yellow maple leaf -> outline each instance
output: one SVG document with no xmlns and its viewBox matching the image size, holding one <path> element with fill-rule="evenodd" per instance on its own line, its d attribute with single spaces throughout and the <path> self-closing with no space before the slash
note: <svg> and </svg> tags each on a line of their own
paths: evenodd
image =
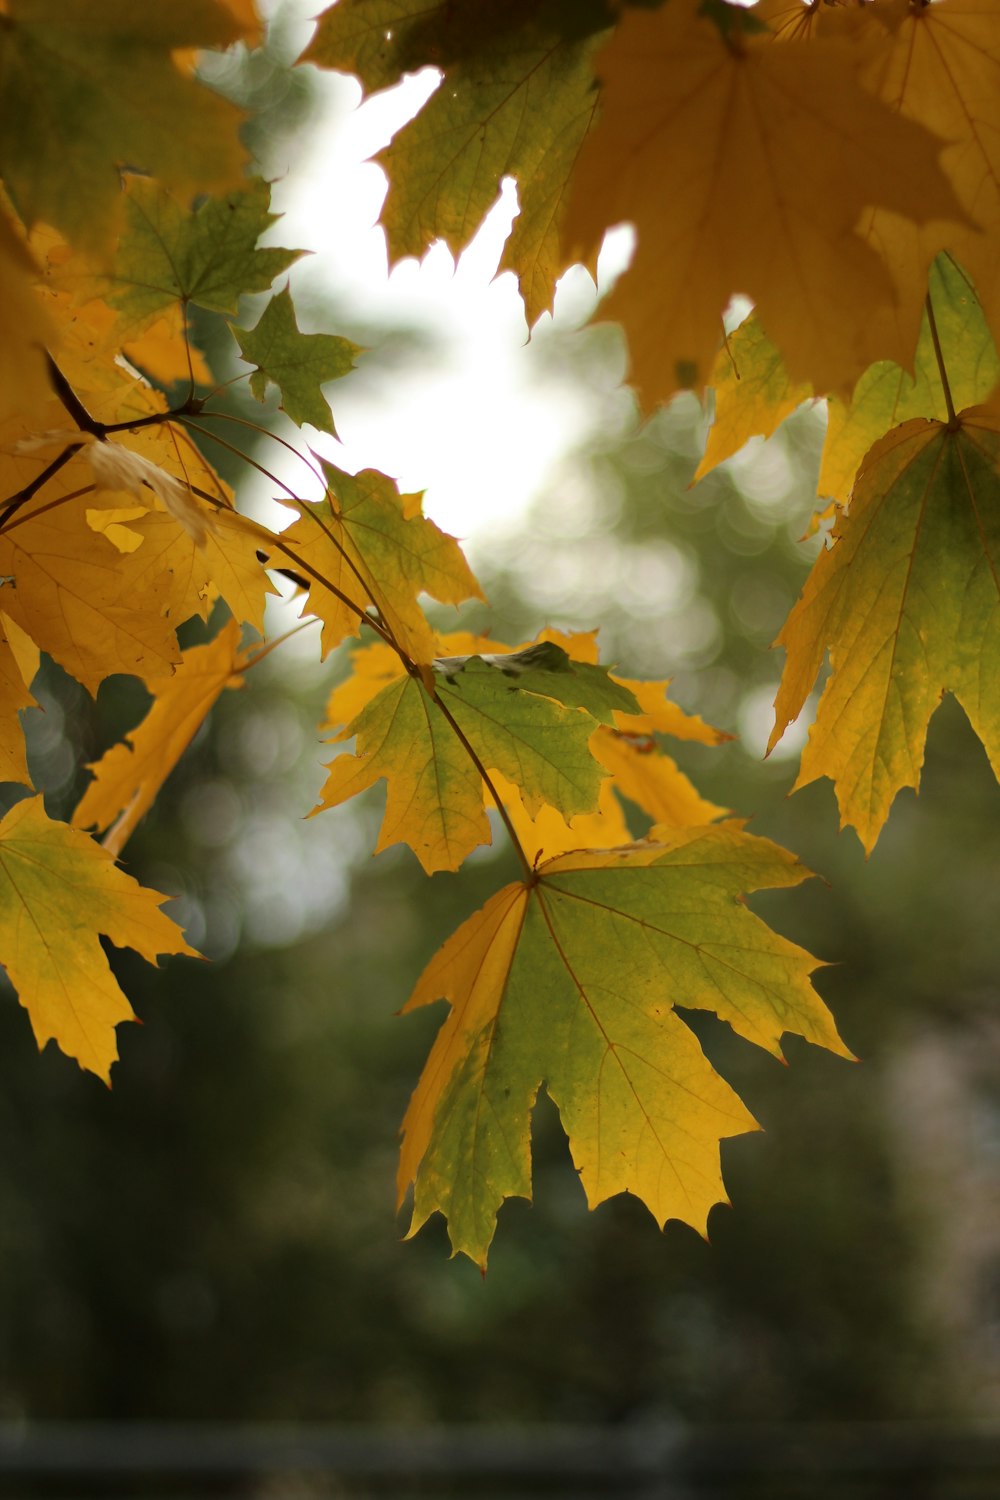
<svg viewBox="0 0 1000 1500">
<path fill-rule="evenodd" d="M 274 594 L 259 554 L 270 555 L 277 539 L 267 529 L 225 506 L 211 512 L 211 528 L 199 545 L 176 519 L 164 511 L 117 507 L 112 503 L 92 505 L 87 514 L 90 527 L 108 533 L 112 525 L 122 528 L 116 545 L 129 556 L 121 565 L 134 591 L 151 590 L 161 599 L 160 607 L 175 625 L 196 614 L 206 620 L 216 597 L 222 597 L 237 618 L 263 633 L 267 594 Z"/>
<path fill-rule="evenodd" d="M 130 947 L 152 963 L 160 954 L 196 954 L 173 921 L 159 909 L 165 897 L 147 889 L 115 866 L 113 859 L 85 834 L 46 817 L 40 796 L 17 803 L 0 822 L 0 948 L 7 973 L 29 1015 L 39 1048 L 53 1037 L 63 1051 L 107 1082 L 117 1054 L 115 1026 L 135 1017 L 110 968 L 98 938 L 102 934 L 118 947 Z"/>
<path fill-rule="evenodd" d="M 850 505 L 837 522 L 831 547 L 820 552 L 801 596 L 778 637 L 788 656 L 776 702 L 770 749 L 802 708 L 828 650 L 832 668 L 803 754 L 796 789 L 826 774 L 834 781 L 842 824 L 854 825 L 867 853 L 872 849 L 898 790 L 919 785 L 928 722 L 946 689 L 958 698 L 1000 776 L 1000 678 L 996 670 L 1000 600 L 1000 419 L 978 407 L 964 412 L 955 424 L 914 419 L 891 431 L 869 451 L 855 484 Z"/>
<path fill-rule="evenodd" d="M 903 120 L 919 122 L 945 142 L 940 162 L 965 213 L 959 218 L 937 211 L 923 217 L 941 222 L 911 223 L 874 199 L 858 230 L 893 267 L 898 291 L 893 304 L 881 310 L 901 344 L 913 346 L 921 318 L 928 266 L 940 250 L 949 249 L 973 279 L 995 337 L 1000 341 L 1000 266 L 995 250 L 1000 227 L 1000 34 L 996 6 L 989 0 L 948 0 L 942 4 L 899 4 L 864 8 L 875 13 L 867 19 L 880 44 L 865 65 L 864 80 Z M 909 368 L 909 358 L 890 356 Z"/>
<path fill-rule="evenodd" d="M 240 626 L 231 619 L 211 642 L 185 650 L 174 674 L 153 684 L 154 702 L 143 721 L 126 736 L 126 743 L 114 746 L 91 768 L 94 775 L 71 819 L 72 827 L 108 831 L 101 843 L 116 858 L 151 805 L 224 689 L 242 687 L 246 654 L 239 651 Z"/>
<path fill-rule="evenodd" d="M 86 520 L 92 482 L 78 455 L 50 483 L 62 500 L 40 500 L 37 496 L 10 518 L 0 536 L 0 574 L 12 580 L 6 610 L 16 624 L 92 692 L 105 677 L 117 671 L 151 677 L 170 672 L 179 658 L 173 623 L 165 613 L 172 581 L 161 569 L 149 578 L 135 562 L 140 553 L 125 557 L 108 538 L 94 531 Z M 82 495 L 70 489 L 85 473 Z"/>
<path fill-rule="evenodd" d="M 469 597 L 483 597 L 457 541 L 420 514 L 419 496 L 400 496 L 392 480 L 371 469 L 352 476 L 319 459 L 330 489 L 324 502 L 300 505 L 301 518 L 280 535 L 281 550 L 309 580 L 308 609 L 321 619 L 324 656 L 347 636 L 360 633 L 360 614 L 373 605 L 398 646 L 413 662 L 431 662 L 435 653 L 435 636 L 417 600 L 424 591 L 441 602 L 456 604 Z"/>
<path fill-rule="evenodd" d="M 770 930 L 737 899 L 743 891 L 798 884 L 809 874 L 791 855 L 733 824 L 684 830 L 656 829 L 652 841 L 613 850 L 564 855 L 539 867 L 531 884 L 506 886 L 456 932 L 427 967 L 405 1009 L 409 1011 L 443 998 L 452 1003 L 405 1116 L 398 1179 L 400 1202 L 414 1183 L 412 1235 L 435 1210 L 447 1215 L 452 1245 L 484 1267 L 498 1209 L 505 1198 L 531 1194 L 530 1116 L 541 1083 L 558 1107 L 590 1207 L 625 1190 L 642 1199 L 660 1224 L 675 1216 L 704 1231 L 711 1205 L 726 1198 L 718 1159 L 720 1139 L 756 1128 L 754 1119 L 708 1061 L 675 1006 L 711 1009 L 743 1036 L 780 1057 L 780 1036 L 790 1030 L 848 1057 L 829 1014 L 808 983 L 816 960 Z"/>
<path fill-rule="evenodd" d="M 693 0 L 673 0 L 660 10 L 628 9 L 595 66 L 602 85 L 600 121 L 582 144 L 563 241 L 568 251 L 594 260 L 607 226 L 625 220 L 637 226 L 636 257 L 604 305 L 609 315 L 622 321 L 628 334 L 633 380 L 647 406 L 707 380 L 720 342 L 722 314 L 734 292 L 750 295 L 795 379 L 808 379 L 817 391 L 850 390 L 863 369 L 877 356 L 906 360 L 911 352 L 871 341 L 874 313 L 895 295 L 892 279 L 878 255 L 854 232 L 864 206 L 876 202 L 919 222 L 963 216 L 936 156 L 941 143 L 924 127 L 901 117 L 862 86 L 857 76 L 864 54 L 848 42 L 831 39 L 774 43 L 769 33 L 724 36 Z"/>
<path fill-rule="evenodd" d="M 714 419 L 709 430 L 705 451 L 692 480 L 696 482 L 718 465 L 739 451 L 750 438 L 756 436 L 769 437 L 785 419 L 814 393 L 808 382 L 792 381 L 779 351 L 767 336 L 756 317 L 750 315 L 727 339 L 715 362 L 710 379 L 715 401 Z"/>
</svg>

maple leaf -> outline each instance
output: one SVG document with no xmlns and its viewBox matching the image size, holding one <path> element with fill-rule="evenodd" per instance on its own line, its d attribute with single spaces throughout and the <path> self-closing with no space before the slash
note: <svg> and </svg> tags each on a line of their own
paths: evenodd
<svg viewBox="0 0 1000 1500">
<path fill-rule="evenodd" d="M 613 725 L 597 723 L 589 740 L 590 754 L 609 772 L 599 789 L 597 810 L 565 817 L 549 802 L 527 809 L 519 785 L 493 768 L 490 779 L 511 820 L 519 843 L 530 859 L 583 848 L 606 848 L 627 842 L 633 837 L 616 791 L 641 807 L 653 820 L 680 826 L 713 819 L 725 811 L 702 799 L 684 773 L 656 747 L 652 737 L 656 732 L 712 745 L 730 738 L 666 698 L 667 682 L 632 681 L 609 672 Z M 479 657 L 501 668 L 512 656 L 530 659 L 543 647 L 553 645 L 572 659 L 573 669 L 584 673 L 598 663 L 597 632 L 564 632 L 549 628 L 525 647 L 504 647 L 499 655 L 493 640 L 461 631 L 439 637 L 438 667 Z M 327 708 L 325 727 L 338 729 L 356 719 L 383 689 L 403 678 L 406 672 L 396 652 L 379 642 L 353 654 L 353 674 L 334 690 Z M 473 810 L 474 784 L 465 762 L 455 757 L 456 780 L 464 785 L 462 826 L 477 828 L 476 843 L 488 839 L 487 824 Z M 397 781 L 396 806 L 405 811 L 408 805 L 402 783 Z M 623 689 L 634 702 L 626 711 L 616 695 Z M 492 792 L 484 784 L 480 790 L 487 807 L 493 807 Z M 344 764 L 339 775 L 362 774 L 362 768 Z M 388 818 L 379 848 L 398 840 L 387 832 Z M 448 740 L 442 740 L 441 757 L 449 756 Z M 350 727 L 336 737 L 349 738 Z"/>
<path fill-rule="evenodd" d="M 422 591 L 442 602 L 455 604 L 482 595 L 457 542 L 420 514 L 420 496 L 400 496 L 392 480 L 372 469 L 351 476 L 317 456 L 328 486 L 326 499 L 318 503 L 299 502 L 300 519 L 280 535 L 280 548 L 309 580 L 308 609 L 321 619 L 323 656 L 347 636 L 360 633 L 360 612 L 375 606 L 398 646 L 411 660 L 427 662 L 434 656 L 434 635 L 417 600 Z"/>
<path fill-rule="evenodd" d="M 426 968 L 405 1010 L 445 998 L 452 1003 L 405 1116 L 398 1182 L 400 1201 L 414 1182 L 412 1235 L 436 1209 L 446 1215 L 453 1248 L 484 1266 L 498 1208 L 507 1196 L 531 1197 L 530 1116 L 541 1083 L 558 1107 L 590 1207 L 617 1193 L 629 1191 L 644 1200 L 659 1224 L 679 1217 L 704 1232 L 710 1207 L 726 1197 L 719 1164 L 719 1139 L 755 1129 L 754 1119 L 710 1064 L 674 1007 L 711 1009 L 743 1036 L 780 1057 L 779 1037 L 790 1030 L 848 1057 L 828 1013 L 808 982 L 816 960 L 766 927 L 739 899 L 743 891 L 797 884 L 809 875 L 790 854 L 732 824 L 683 830 L 656 830 L 654 841 L 614 850 L 563 855 L 540 867 L 530 885 L 509 885 L 458 930 Z"/>
<path fill-rule="evenodd" d="M 869 451 L 855 484 L 850 505 L 837 522 L 831 548 L 820 553 L 801 596 L 777 639 L 788 655 L 776 702 L 770 749 L 802 708 L 828 650 L 832 668 L 803 754 L 796 789 L 825 774 L 834 781 L 842 824 L 854 825 L 867 853 L 873 848 L 894 796 L 904 786 L 918 787 L 928 722 L 946 689 L 958 698 L 1000 775 L 1000 679 L 995 669 L 1000 593 L 1000 421 L 979 409 L 965 411 L 954 424 L 912 419 L 887 435 Z"/>
<path fill-rule="evenodd" d="M 115 1026 L 135 1017 L 111 970 L 98 938 L 102 934 L 118 947 L 130 947 L 152 963 L 160 954 L 186 954 L 197 957 L 174 922 L 159 909 L 166 898 L 140 886 L 85 834 L 46 817 L 40 796 L 17 803 L 0 822 L 0 949 L 6 971 L 28 1013 L 40 1049 L 52 1037 L 66 1054 L 107 1082 L 116 1054 Z"/>
<path fill-rule="evenodd" d="M 225 689 L 242 687 L 247 655 L 239 651 L 240 627 L 231 619 L 211 642 L 185 650 L 174 674 L 153 684 L 154 702 L 140 725 L 126 736 L 126 743 L 114 746 L 91 768 L 94 776 L 70 820 L 74 828 L 108 830 L 102 846 L 116 857 L 152 805 L 161 788 Z"/>
<path fill-rule="evenodd" d="M 125 166 L 154 174 L 185 197 L 237 184 L 245 158 L 236 135 L 241 113 L 176 66 L 173 54 L 181 49 L 223 47 L 240 38 L 243 28 L 230 9 L 211 0 L 177 0 L 169 6 L 137 7 L 129 0 L 103 0 L 99 8 L 85 0 L 7 0 L 0 40 L 0 75 L 4 80 L 4 108 L 0 131 L 0 173 L 20 216 L 29 228 L 40 219 L 57 227 L 78 244 L 92 246 L 110 241 L 120 192 L 120 172 Z"/>
<path fill-rule="evenodd" d="M 173 625 L 164 613 L 171 578 L 159 570 L 138 590 L 135 583 L 141 574 L 132 557 L 124 557 L 108 538 L 92 530 L 86 513 L 94 497 L 85 493 L 55 506 L 48 502 L 34 503 L 11 518 L 0 536 L 0 575 L 13 580 L 5 610 L 20 628 L 92 692 L 107 675 L 118 672 L 149 676 L 170 672 L 179 657 Z M 73 461 L 58 474 L 55 487 L 68 494 L 74 471 Z"/>
<path fill-rule="evenodd" d="M 912 224 L 888 211 L 894 206 L 874 199 L 859 231 L 894 268 L 898 294 L 887 312 L 891 322 L 911 343 L 920 320 L 926 269 L 939 250 L 949 249 L 974 281 L 994 335 L 1000 339 L 1000 273 L 995 247 L 1000 229 L 1000 42 L 995 7 L 986 0 L 950 0 L 945 4 L 874 7 L 866 28 L 879 43 L 865 65 L 864 82 L 906 121 L 918 121 L 946 142 L 940 162 L 965 213 L 957 222 L 953 215 L 936 213 L 925 217 L 952 221 Z"/>
<path fill-rule="evenodd" d="M 269 211 L 270 185 L 258 177 L 220 196 L 207 198 L 193 212 L 186 209 L 157 182 L 130 176 L 124 198 L 124 226 L 112 269 L 102 274 L 88 273 L 72 263 L 63 274 L 63 281 L 75 280 L 85 289 L 99 293 L 119 315 L 120 336 L 133 338 L 174 304 L 194 305 L 235 315 L 241 294 L 268 291 L 274 278 L 300 258 L 304 252 L 277 247 L 257 248 L 257 240 L 279 217 Z"/>
<path fill-rule="evenodd" d="M 754 436 L 769 437 L 785 419 L 814 393 L 809 382 L 791 380 L 780 352 L 766 334 L 757 318 L 751 314 L 727 338 L 716 359 L 709 382 L 714 392 L 714 414 L 703 456 L 693 477 L 693 484 L 737 452 Z"/>
<path fill-rule="evenodd" d="M 529 324 L 550 307 L 556 279 L 563 269 L 558 232 L 569 174 L 596 107 L 591 57 L 613 15 L 603 0 L 516 0 L 468 0 L 427 5 L 426 0 L 342 0 L 324 14 L 304 60 L 357 73 L 367 89 L 385 88 L 406 72 L 428 64 L 444 69 L 444 83 L 415 118 L 376 159 L 391 183 L 382 218 L 392 259 L 421 254 L 435 239 L 444 239 L 455 254 L 465 246 L 492 205 L 506 176 L 517 179 L 520 211 L 504 251 L 502 267 L 517 274 Z"/>
<path fill-rule="evenodd" d="M 616 707 L 627 710 L 636 706 L 630 693 L 612 681 L 605 669 L 574 662 L 554 643 L 542 643 L 517 653 L 437 659 L 428 673 L 434 696 L 418 676 L 407 674 L 389 681 L 336 737 L 357 739 L 356 753 L 339 755 L 331 764 L 318 811 L 342 803 L 384 777 L 388 784 L 386 810 L 375 852 L 401 841 L 410 844 L 426 870 L 456 869 L 474 847 L 491 839 L 484 810 L 482 774 L 466 747 L 466 742 L 482 766 L 516 783 L 530 813 L 548 804 L 567 817 L 595 809 L 604 772 L 589 750 L 590 737 L 600 722 L 610 722 Z"/>
<path fill-rule="evenodd" d="M 719 345 L 722 313 L 734 292 L 753 297 L 761 322 L 781 349 L 793 378 L 810 380 L 817 391 L 848 390 L 876 356 L 907 360 L 912 350 L 871 344 L 875 311 L 896 296 L 891 277 L 874 251 L 854 233 L 861 211 L 873 201 L 918 221 L 962 217 L 962 210 L 936 160 L 940 142 L 918 123 L 903 119 L 860 85 L 858 49 L 835 40 L 774 43 L 768 34 L 725 38 L 692 0 L 675 0 L 658 11 L 628 10 L 595 65 L 602 84 L 600 120 L 579 151 L 563 242 L 570 257 L 583 252 L 593 265 L 607 226 L 626 219 L 637 227 L 634 262 L 603 306 L 627 328 L 634 382 L 648 405 L 706 381 Z"/>
<path fill-rule="evenodd" d="M 336 436 L 331 410 L 321 388 L 323 383 L 342 377 L 354 368 L 354 356 L 360 352 L 359 347 L 345 339 L 325 334 L 303 334 L 298 328 L 289 290 L 285 288 L 271 299 L 253 330 L 233 328 L 244 359 L 257 367 L 250 378 L 250 389 L 258 401 L 264 401 L 269 380 L 280 388 L 282 409 L 300 428 L 305 422 Z"/>
</svg>

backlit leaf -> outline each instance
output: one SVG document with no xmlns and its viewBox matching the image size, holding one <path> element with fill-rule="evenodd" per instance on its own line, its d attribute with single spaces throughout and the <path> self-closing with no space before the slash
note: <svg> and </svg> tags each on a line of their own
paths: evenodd
<svg viewBox="0 0 1000 1500">
<path fill-rule="evenodd" d="M 298 328 L 290 294 L 287 287 L 271 299 L 253 330 L 234 329 L 244 360 L 257 367 L 250 378 L 251 391 L 259 401 L 264 401 L 268 382 L 272 382 L 280 388 L 282 409 L 299 427 L 306 423 L 335 435 L 332 413 L 321 388 L 324 383 L 345 376 L 353 367 L 358 347 L 345 339 L 325 334 L 303 334 Z"/>
<path fill-rule="evenodd" d="M 124 210 L 125 222 L 120 245 L 111 271 L 88 282 L 120 315 L 120 327 L 132 337 L 174 303 L 190 304 L 234 315 L 241 294 L 268 291 L 274 278 L 304 253 L 279 247 L 256 248 L 259 237 L 278 217 L 269 211 L 270 187 L 258 177 L 220 196 L 208 198 L 191 212 L 154 181 L 132 177 L 128 181 Z"/>
<path fill-rule="evenodd" d="M 433 699 L 420 678 L 405 674 L 387 682 L 337 738 L 357 737 L 356 753 L 335 758 L 321 796 L 321 808 L 337 805 L 384 777 L 388 783 L 386 811 L 376 850 L 401 841 L 411 845 L 426 870 L 456 869 L 471 849 L 491 838 L 483 807 L 483 781 L 462 737 L 487 771 L 495 770 L 517 786 L 530 814 L 549 804 L 567 818 L 595 810 L 604 773 L 588 747 L 598 723 L 610 720 L 616 703 L 626 709 L 635 701 L 600 668 L 573 662 L 551 642 L 518 654 L 443 659 L 432 664 Z"/>
<path fill-rule="evenodd" d="M 0 951 L 9 977 L 29 1015 L 39 1048 L 53 1037 L 61 1050 L 107 1082 L 117 1054 L 115 1026 L 135 1017 L 112 972 L 98 937 L 103 935 L 118 947 L 130 947 L 152 963 L 160 954 L 197 954 L 184 940 L 180 929 L 159 908 L 166 898 L 145 888 L 114 865 L 114 860 L 87 835 L 46 817 L 40 796 L 16 804 L 0 823 Z"/>
<path fill-rule="evenodd" d="M 371 469 L 352 476 L 319 459 L 329 490 L 323 502 L 299 504 L 301 518 L 281 534 L 282 558 L 273 564 L 298 568 L 309 580 L 308 609 L 322 620 L 324 656 L 347 636 L 359 634 L 359 611 L 376 608 L 401 649 L 414 661 L 430 662 L 435 652 L 434 635 L 417 600 L 423 591 L 443 603 L 456 604 L 469 597 L 483 597 L 457 542 L 420 514 L 418 497 L 401 497 L 391 479 Z"/>
<path fill-rule="evenodd" d="M 324 14 L 305 60 L 358 73 L 367 89 L 382 88 L 428 63 L 444 70 L 444 83 L 414 119 L 377 158 L 390 180 L 389 194 L 382 215 L 392 259 L 421 254 L 436 238 L 444 239 L 455 253 L 466 245 L 495 200 L 505 176 L 516 178 L 521 209 L 504 252 L 503 267 L 517 273 L 529 323 L 551 304 L 555 281 L 563 269 L 558 233 L 568 178 L 581 142 L 592 121 L 596 102 L 591 61 L 596 43 L 612 18 L 604 0 L 514 0 L 450 0 L 428 5 L 425 0 L 342 0 Z"/>
<path fill-rule="evenodd" d="M 859 83 L 860 54 L 852 45 L 833 40 L 775 43 L 766 33 L 727 41 L 691 0 L 672 0 L 659 10 L 628 9 L 595 65 L 602 84 L 600 120 L 581 147 L 564 238 L 567 253 L 595 258 L 607 226 L 626 219 L 637 227 L 635 260 L 603 307 L 626 326 L 634 381 L 649 406 L 683 387 L 700 387 L 708 379 L 722 335 L 721 317 L 734 292 L 750 296 L 795 379 L 809 380 L 818 392 L 849 389 L 876 356 L 907 360 L 912 350 L 871 343 L 873 313 L 896 295 L 881 258 L 854 232 L 862 210 L 874 201 L 917 221 L 956 218 L 963 212 L 936 161 L 940 143 L 921 125 L 901 118 Z"/>
<path fill-rule="evenodd" d="M 808 983 L 816 963 L 807 953 L 769 930 L 739 899 L 742 891 L 797 884 L 809 874 L 786 852 L 731 825 L 656 831 L 656 841 L 608 851 L 564 855 L 542 866 L 531 885 L 509 885 L 460 928 L 427 967 L 406 1009 L 444 998 L 452 1003 L 404 1119 L 399 1179 L 400 1200 L 414 1182 L 413 1234 L 435 1210 L 447 1216 L 452 1246 L 484 1266 L 498 1208 L 507 1196 L 531 1197 L 530 1116 L 541 1084 L 558 1107 L 590 1206 L 626 1190 L 643 1199 L 659 1224 L 676 1216 L 704 1231 L 709 1209 L 726 1197 L 719 1164 L 719 1140 L 755 1128 L 754 1119 L 709 1063 L 675 1006 L 713 1010 L 743 1036 L 780 1056 L 779 1038 L 789 1030 L 846 1055 L 827 1010 Z"/>
<path fill-rule="evenodd" d="M 973 409 L 964 413 L 954 431 L 938 421 L 911 420 L 890 433 L 869 451 L 854 488 L 850 508 L 837 520 L 832 547 L 819 554 L 802 595 L 777 639 L 788 656 L 777 699 L 771 747 L 800 711 L 828 651 L 832 668 L 803 754 L 797 788 L 825 775 L 834 781 L 842 823 L 854 826 L 867 852 L 872 849 L 898 790 L 919 785 L 928 722 L 945 691 L 951 691 L 962 705 L 1000 775 L 1000 432 L 997 418 Z"/>
</svg>

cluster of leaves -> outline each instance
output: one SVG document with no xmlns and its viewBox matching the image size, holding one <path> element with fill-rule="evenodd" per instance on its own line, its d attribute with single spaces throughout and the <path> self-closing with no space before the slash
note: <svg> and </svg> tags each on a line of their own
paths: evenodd
<svg viewBox="0 0 1000 1500">
<path fill-rule="evenodd" d="M 190 951 L 178 930 L 115 860 L 214 703 L 277 643 L 262 640 L 270 569 L 291 577 L 321 628 L 321 656 L 365 631 L 350 678 L 331 694 L 325 726 L 339 742 L 317 813 L 384 779 L 387 804 L 377 847 L 408 843 L 427 872 L 454 869 L 502 823 L 523 871 L 456 932 L 421 976 L 409 1004 L 451 1003 L 404 1122 L 399 1197 L 414 1185 L 413 1229 L 441 1210 L 455 1246 L 483 1265 L 503 1198 L 530 1194 L 530 1113 L 542 1085 L 558 1105 L 590 1204 L 625 1190 L 699 1228 L 722 1198 L 719 1140 L 755 1127 L 751 1115 L 709 1063 L 677 1008 L 707 1008 L 771 1053 L 789 1031 L 847 1055 L 809 977 L 817 963 L 750 913 L 741 895 L 806 879 L 796 859 L 707 803 L 663 749 L 662 736 L 716 743 L 722 736 L 669 701 L 665 683 L 632 683 L 598 664 L 595 638 L 548 631 L 530 644 L 435 632 L 420 600 L 455 604 L 481 593 L 460 549 L 381 473 L 346 474 L 302 444 L 313 500 L 281 484 L 291 524 L 275 532 L 245 518 L 201 449 L 240 446 L 186 327 L 192 306 L 235 319 L 242 294 L 269 292 L 297 252 L 256 244 L 271 222 L 268 184 L 246 172 L 237 110 L 198 81 L 195 50 L 260 39 L 251 0 L 195 0 L 141 17 L 121 0 L 94 15 L 77 0 L 7 0 L 0 28 L 8 107 L 0 138 L 0 272 L 8 315 L 0 365 L 0 692 L 4 778 L 30 786 L 19 719 L 43 651 L 92 691 L 114 672 L 139 677 L 154 699 L 146 720 L 100 761 L 69 825 L 47 817 L 39 795 L 18 802 L 0 825 L 0 954 L 36 1032 L 106 1079 L 128 1005 L 109 970 L 98 936 L 147 956 Z M 604 0 L 340 0 L 321 19 L 303 62 L 354 72 L 371 91 L 429 64 L 445 82 L 380 157 L 390 183 L 383 219 L 392 257 L 421 253 L 437 237 L 460 250 L 510 174 L 522 207 L 506 251 L 532 319 L 550 304 L 558 274 L 576 258 L 593 263 L 606 227 L 626 219 L 637 228 L 636 258 L 606 307 L 627 329 L 635 385 L 649 406 L 685 387 L 714 389 L 715 417 L 703 472 L 808 399 L 831 399 L 820 492 L 837 506 L 832 536 L 780 638 L 789 656 L 777 703 L 776 735 L 799 713 L 828 652 L 832 666 L 798 780 L 832 776 L 843 814 L 871 848 L 899 787 L 917 784 L 928 718 L 945 688 L 957 694 L 998 766 L 1000 414 L 990 398 L 1000 370 L 991 335 L 1000 325 L 1000 24 L 990 0 L 881 0 L 860 6 L 763 0 L 751 11 L 708 0 L 628 8 Z M 335 433 L 323 385 L 348 373 L 359 351 L 333 333 L 302 334 L 284 281 L 251 328 L 232 327 L 254 396 L 274 384 L 291 421 Z M 176 630 L 223 603 L 230 617 L 210 643 L 182 651 Z M 726 338 L 722 317 L 734 292 L 753 298 L 755 313 Z M 189 394 L 171 408 L 160 391 L 181 379 Z"/>
</svg>

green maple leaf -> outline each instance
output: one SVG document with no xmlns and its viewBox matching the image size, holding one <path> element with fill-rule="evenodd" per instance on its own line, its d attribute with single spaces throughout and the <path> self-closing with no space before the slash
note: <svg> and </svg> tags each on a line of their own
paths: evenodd
<svg viewBox="0 0 1000 1500">
<path fill-rule="evenodd" d="M 444 82 L 416 117 L 377 158 L 389 177 L 389 192 L 381 218 L 393 259 L 419 255 L 439 237 L 456 253 L 464 247 L 495 200 L 505 176 L 517 178 L 521 210 L 504 251 L 503 267 L 517 273 L 530 324 L 551 304 L 555 281 L 563 269 L 558 232 L 567 181 L 581 142 L 592 121 L 597 99 L 590 59 L 613 15 L 602 0 L 545 0 L 540 4 L 506 0 L 449 0 L 429 7 L 421 0 L 343 0 L 325 13 L 304 60 L 357 73 L 367 89 L 384 88 L 407 72 L 428 64 L 444 69 Z"/>
<path fill-rule="evenodd" d="M 776 703 L 771 747 L 801 710 L 828 650 L 832 668 L 803 754 L 797 788 L 825 774 L 834 781 L 842 823 L 854 825 L 867 852 L 872 849 L 898 790 L 919 785 L 928 722 L 947 689 L 959 699 L 1000 776 L 1000 675 L 997 671 L 1000 621 L 1000 419 L 981 408 L 962 413 L 956 425 L 913 419 L 888 434 L 869 451 L 854 487 L 850 508 L 837 520 L 832 547 L 820 552 L 801 596 L 778 637 L 788 656 Z"/>
<path fill-rule="evenodd" d="M 321 808 L 336 806 L 384 777 L 388 783 L 386 811 L 376 851 L 401 841 L 410 844 L 427 871 L 456 868 L 473 848 L 489 839 L 480 774 L 454 729 L 456 725 L 484 767 L 516 782 L 531 813 L 548 803 L 567 818 L 595 809 L 605 772 L 588 747 L 598 723 L 612 723 L 614 711 L 635 712 L 638 706 L 632 693 L 610 679 L 605 669 L 571 660 L 559 646 L 549 643 L 506 656 L 446 658 L 432 664 L 435 699 L 417 676 L 405 676 L 385 686 L 337 737 L 357 737 L 356 753 L 335 758 L 321 796 Z"/>
<path fill-rule="evenodd" d="M 345 376 L 354 366 L 353 358 L 360 350 L 346 339 L 325 334 L 304 334 L 298 328 L 290 292 L 286 287 L 271 299 L 253 330 L 234 328 L 243 358 L 258 367 L 250 377 L 250 390 L 259 401 L 264 401 L 269 380 L 280 388 L 282 409 L 300 427 L 307 422 L 336 436 L 331 409 L 322 392 L 322 383 Z"/>
<path fill-rule="evenodd" d="M 19 213 L 29 227 L 40 220 L 53 224 L 79 245 L 105 244 L 113 234 L 122 168 L 152 173 L 184 198 L 236 184 L 245 158 L 236 134 L 242 113 L 178 67 L 172 54 L 180 49 L 228 46 L 244 33 L 232 10 L 215 0 L 174 0 L 168 5 L 138 6 L 130 0 L 8 0 L 0 30 L 0 75 L 3 79 L 4 104 L 0 130 L 0 173 Z"/>
<path fill-rule="evenodd" d="M 759 888 L 796 885 L 810 873 L 784 850 L 731 824 L 655 832 L 651 841 L 619 849 L 568 854 L 542 864 L 531 884 L 508 886 L 462 926 L 427 967 L 405 1009 L 447 998 L 453 1009 L 440 1030 L 404 1120 L 399 1176 L 400 1201 L 415 1182 L 411 1235 L 436 1210 L 446 1215 L 453 1247 L 484 1266 L 498 1210 L 505 1197 L 531 1195 L 530 1117 L 541 1084 L 558 1107 L 590 1207 L 625 1190 L 641 1197 L 660 1224 L 676 1216 L 704 1231 L 710 1207 L 726 1198 L 719 1163 L 719 1140 L 757 1127 L 730 1086 L 716 1073 L 674 1007 L 711 1009 L 749 1040 L 780 1056 L 779 1037 L 789 1031 L 849 1056 L 808 979 L 817 962 L 746 910 L 740 894 Z"/>
<path fill-rule="evenodd" d="M 120 313 L 124 329 L 134 336 L 174 303 L 193 304 L 221 313 L 235 314 L 241 294 L 268 291 L 274 278 L 305 252 L 277 247 L 256 248 L 259 237 L 279 217 L 269 212 L 270 185 L 258 177 L 221 196 L 205 199 L 193 213 L 186 210 L 159 183 L 131 177 L 127 187 L 123 233 L 111 273 L 95 279 L 95 289 Z"/>
</svg>

